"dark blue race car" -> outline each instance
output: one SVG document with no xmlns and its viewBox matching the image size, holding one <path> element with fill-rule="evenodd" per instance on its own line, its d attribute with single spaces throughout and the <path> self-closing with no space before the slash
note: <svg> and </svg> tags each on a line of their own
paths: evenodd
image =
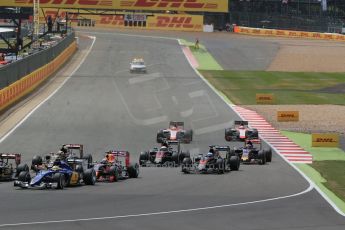
<svg viewBox="0 0 345 230">
<path fill-rule="evenodd" d="M 23 171 L 19 173 L 18 180 L 14 181 L 14 186 L 22 188 L 31 188 L 42 189 L 49 188 L 62 189 L 66 186 L 79 185 L 83 184 L 90 185 L 94 185 L 96 181 L 96 173 L 92 166 L 92 160 L 91 155 L 87 155 L 86 157 L 82 157 L 82 152 L 79 158 L 74 155 L 71 155 L 67 157 L 61 157 L 61 155 L 55 154 L 51 154 L 51 156 L 46 157 L 46 162 L 43 162 L 41 157 L 35 156 L 33 159 L 33 166 L 31 167 L 36 173 L 32 178 L 28 171 Z M 69 150 L 78 149 L 78 145 L 69 145 L 70 149 Z"/>
</svg>

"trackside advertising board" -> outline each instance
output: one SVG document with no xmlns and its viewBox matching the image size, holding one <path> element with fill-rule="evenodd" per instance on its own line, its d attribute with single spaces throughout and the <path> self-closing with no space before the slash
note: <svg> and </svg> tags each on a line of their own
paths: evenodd
<svg viewBox="0 0 345 230">
<path fill-rule="evenodd" d="M 237 26 L 234 28 L 234 32 L 236 33 L 249 35 L 264 36 L 272 36 L 285 37 L 302 38 L 315 39 L 324 40 L 345 41 L 345 35 L 332 33 L 323 33 L 313 32 L 299 31 L 281 30 L 269 29 L 253 28 Z"/>
<path fill-rule="evenodd" d="M 333 133 L 313 133 L 312 136 L 312 147 L 339 147 L 339 134 Z"/>
<path fill-rule="evenodd" d="M 259 104 L 273 104 L 274 102 L 274 94 L 256 94 L 256 103 Z"/>
<path fill-rule="evenodd" d="M 183 11 L 206 12 L 228 12 L 228 0 L 40 0 L 40 8 L 57 8 L 80 9 L 89 9 L 132 10 L 162 11 L 170 10 L 171 11 Z M 21 7 L 33 7 L 33 0 L 0 0 L 0 6 Z"/>
<path fill-rule="evenodd" d="M 151 29 L 164 30 L 187 31 L 203 31 L 203 15 L 174 14 L 156 14 L 152 15 L 138 14 L 134 14 L 130 12 L 119 15 L 84 15 L 72 14 L 78 12 L 75 10 L 68 10 L 69 16 L 72 22 L 72 26 L 77 27 L 85 27 L 108 28 L 122 28 Z M 55 19 L 58 13 L 61 18 L 65 18 L 67 12 L 63 10 L 58 11 L 57 9 L 51 9 L 47 8 L 49 9 L 44 9 L 44 14 L 47 18 L 48 15 Z M 43 15 L 41 12 L 41 18 Z"/>
<path fill-rule="evenodd" d="M 277 111 L 277 121 L 280 122 L 295 122 L 299 121 L 299 111 Z"/>
</svg>

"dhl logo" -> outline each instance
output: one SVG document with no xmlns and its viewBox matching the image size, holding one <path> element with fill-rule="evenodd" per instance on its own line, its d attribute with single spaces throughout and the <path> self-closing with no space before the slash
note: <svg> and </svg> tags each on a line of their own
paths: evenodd
<svg viewBox="0 0 345 230">
<path fill-rule="evenodd" d="M 337 141 L 332 138 L 316 138 L 315 142 L 322 142 L 333 143 L 337 143 Z"/>
<path fill-rule="evenodd" d="M 113 1 L 111 0 L 40 0 L 40 4 L 44 4 L 61 5 L 75 5 L 75 4 L 87 6 L 112 6 Z M 33 0 L 15 0 L 15 3 L 22 4 L 33 4 Z"/>
<path fill-rule="evenodd" d="M 260 100 L 272 100 L 272 98 L 268 96 L 261 96 L 257 98 Z"/>
<path fill-rule="evenodd" d="M 125 0 L 121 1 L 121 6 L 130 6 L 146 8 L 158 7 L 159 8 L 181 8 L 196 9 L 209 8 L 207 9 L 217 8 L 219 4 L 213 3 L 207 3 L 201 2 L 198 0 L 140 0 L 132 1 L 128 0 Z"/>
<path fill-rule="evenodd" d="M 106 25 L 123 25 L 124 23 L 124 16 L 122 15 L 108 15 L 106 16 L 101 16 L 99 23 L 99 24 Z"/>
<path fill-rule="evenodd" d="M 286 117 L 290 118 L 288 117 L 293 118 L 296 116 L 293 114 L 280 114 L 280 117 L 284 118 Z"/>
<path fill-rule="evenodd" d="M 46 17 L 51 16 L 53 18 L 57 17 L 58 15 L 61 18 L 66 18 L 67 13 L 68 13 L 68 19 L 73 21 L 78 19 L 78 14 L 76 13 L 66 12 L 64 11 L 60 12 L 51 10 L 52 11 L 48 10 L 44 12 Z"/>
<path fill-rule="evenodd" d="M 193 17 L 180 17 L 176 16 L 174 17 L 162 16 L 158 16 L 157 19 L 157 23 L 155 23 L 155 26 L 158 27 L 178 28 L 195 28 L 199 26 L 200 25 L 194 25 L 192 22 Z"/>
</svg>

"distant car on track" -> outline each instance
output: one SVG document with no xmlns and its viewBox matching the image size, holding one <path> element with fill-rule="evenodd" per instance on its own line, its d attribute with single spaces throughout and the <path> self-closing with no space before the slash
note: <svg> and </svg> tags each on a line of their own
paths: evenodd
<svg viewBox="0 0 345 230">
<path fill-rule="evenodd" d="M 180 165 L 181 162 L 182 164 L 183 159 L 187 157 L 190 157 L 190 153 L 187 151 L 182 151 L 180 143 L 180 141 L 165 141 L 160 148 L 154 148 L 148 151 L 142 152 L 140 154 L 139 160 L 139 164 L 144 167 L 146 166 L 155 165 L 176 166 Z"/>
<path fill-rule="evenodd" d="M 0 181 L 6 181 L 13 180 L 17 179 L 20 172 L 25 171 L 29 171 L 29 168 L 27 164 L 20 164 L 21 162 L 21 154 L 15 153 L 0 153 Z"/>
<path fill-rule="evenodd" d="M 248 121 L 235 121 L 233 127 L 225 129 L 225 140 L 228 141 L 244 141 L 248 139 L 258 139 L 259 137 L 258 130 L 254 128 L 250 128 L 248 125 Z"/>
<path fill-rule="evenodd" d="M 185 158 L 182 163 L 182 172 L 187 174 L 192 173 L 215 173 L 222 174 L 226 172 L 234 171 L 238 171 L 240 166 L 240 157 L 235 152 L 231 152 L 231 148 L 228 146 L 219 146 L 211 145 L 208 154 L 199 154 L 195 159 L 189 158 Z"/>
<path fill-rule="evenodd" d="M 134 58 L 130 64 L 130 72 L 133 73 L 147 73 L 147 71 L 145 63 L 143 59 L 141 58 L 135 58 L 135 60 Z"/>
<path fill-rule="evenodd" d="M 135 164 L 130 163 L 130 153 L 127 151 L 123 151 L 111 150 L 106 153 L 105 158 L 93 165 L 96 172 L 96 176 L 98 181 L 117 182 L 115 181 L 131 178 L 137 178 L 139 175 L 139 166 L 136 162 Z"/>
<path fill-rule="evenodd" d="M 179 141 L 182 143 L 188 143 L 192 142 L 193 138 L 193 130 L 185 130 L 184 127 L 184 122 L 172 121 L 170 121 L 169 126 L 170 127 L 166 129 L 162 129 L 157 132 L 157 143 L 162 143 L 167 140 L 170 141 L 170 140 L 175 141 Z"/>
<path fill-rule="evenodd" d="M 41 189 L 51 188 L 58 189 L 64 189 L 65 186 L 78 185 L 84 184 L 87 185 L 94 185 L 96 181 L 96 174 L 92 166 L 92 155 L 83 155 L 83 145 L 75 144 L 62 145 L 64 146 L 58 153 L 52 153 L 46 156 L 44 161 L 41 156 L 34 156 L 32 160 L 32 164 L 31 168 L 36 174 L 32 177 L 28 171 L 23 171 L 19 173 L 18 180 L 14 181 L 14 186 L 22 188 Z"/>
<path fill-rule="evenodd" d="M 263 165 L 267 163 L 272 161 L 272 151 L 269 147 L 269 149 L 263 149 L 262 144 L 260 139 L 254 139 L 250 140 L 246 140 L 244 144 L 244 147 L 238 148 L 235 147 L 230 151 L 239 155 L 241 159 L 241 162 L 247 164 L 259 164 Z"/>
</svg>

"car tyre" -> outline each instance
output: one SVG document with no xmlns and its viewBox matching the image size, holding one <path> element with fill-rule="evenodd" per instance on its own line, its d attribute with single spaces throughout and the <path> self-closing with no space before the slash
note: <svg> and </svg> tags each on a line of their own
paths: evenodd
<svg viewBox="0 0 345 230">
<path fill-rule="evenodd" d="M 96 177 L 96 173 L 94 169 L 92 168 L 85 170 L 85 171 L 83 175 L 83 179 L 85 184 L 88 185 L 95 185 L 97 179 Z"/>
<path fill-rule="evenodd" d="M 128 168 L 127 167 L 129 177 L 132 178 L 137 178 L 139 175 L 139 166 L 136 162 L 135 164 L 130 164 Z"/>
<path fill-rule="evenodd" d="M 229 166 L 231 171 L 238 171 L 240 167 L 240 160 L 239 156 L 233 155 L 234 156 L 230 156 L 229 162 Z"/>
<path fill-rule="evenodd" d="M 17 177 L 18 175 L 19 177 L 20 172 L 29 172 L 29 168 L 27 164 L 19 164 L 16 170 Z"/>
<path fill-rule="evenodd" d="M 266 163 L 266 152 L 262 150 L 261 149 L 258 153 L 259 163 L 261 165 L 265 165 Z"/>
<path fill-rule="evenodd" d="M 64 189 L 64 188 L 66 184 L 65 175 L 61 173 L 55 173 L 53 176 L 53 181 L 57 183 L 57 185 L 56 189 L 62 189 L 60 190 Z"/>
<path fill-rule="evenodd" d="M 22 171 L 19 173 L 18 180 L 22 182 L 28 182 L 28 184 L 31 180 L 31 177 L 29 172 L 27 171 Z"/>
<path fill-rule="evenodd" d="M 272 150 L 270 149 L 268 150 L 264 150 L 266 153 L 266 162 L 271 162 L 272 160 Z"/>
<path fill-rule="evenodd" d="M 117 182 L 119 179 L 119 174 L 118 170 L 116 166 L 111 166 L 109 170 L 110 178 L 110 182 Z"/>
</svg>

